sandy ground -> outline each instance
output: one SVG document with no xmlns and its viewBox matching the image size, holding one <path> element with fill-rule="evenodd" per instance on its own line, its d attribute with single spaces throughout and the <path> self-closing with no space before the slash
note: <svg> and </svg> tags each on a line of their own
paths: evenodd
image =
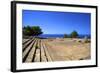
<svg viewBox="0 0 100 73">
<path fill-rule="evenodd" d="M 85 60 L 90 59 L 91 56 L 90 55 L 91 51 L 90 53 L 91 49 L 90 51 L 90 43 L 79 42 L 78 40 L 85 41 L 82 39 L 75 39 L 68 38 L 64 39 L 43 39 L 43 40 L 47 47 L 49 53 L 53 61 L 59 61 L 74 60 Z"/>
</svg>

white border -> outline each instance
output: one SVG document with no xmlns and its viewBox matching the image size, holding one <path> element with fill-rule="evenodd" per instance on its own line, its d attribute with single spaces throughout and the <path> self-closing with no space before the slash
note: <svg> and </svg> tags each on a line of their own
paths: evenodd
<svg viewBox="0 0 100 73">
<path fill-rule="evenodd" d="M 69 7 L 65 6 L 67 7 L 63 6 L 65 7 L 61 6 L 63 7 L 57 6 L 51 6 L 47 5 L 49 6 L 45 5 L 47 6 L 43 5 L 35 5 L 21 4 L 17 4 L 17 14 L 16 18 L 17 18 L 16 24 L 17 30 L 16 28 L 17 35 L 17 39 L 16 43 L 17 43 L 16 47 L 17 45 L 16 49 L 17 53 L 16 58 L 17 62 L 16 60 L 17 64 L 17 70 L 27 69 L 31 69 L 46 68 L 59 67 L 63 67 L 78 66 L 93 65 L 95 65 L 96 61 L 95 63 L 96 60 L 95 59 L 96 55 L 95 57 L 96 49 L 96 45 L 93 44 L 96 44 L 95 39 L 96 36 L 95 35 L 96 30 L 95 32 L 96 27 L 95 22 L 96 24 L 95 18 L 96 20 L 95 16 L 96 17 L 95 15 L 96 11 L 94 8 L 90 8 L 74 7 Z M 91 45 L 91 60 L 87 60 L 75 61 L 69 61 L 53 62 L 37 63 L 22 63 L 22 11 L 23 9 L 28 10 L 36 10 L 51 11 L 55 11 L 70 12 L 78 12 L 87 13 L 91 13 L 91 42 L 92 40 Z"/>
</svg>

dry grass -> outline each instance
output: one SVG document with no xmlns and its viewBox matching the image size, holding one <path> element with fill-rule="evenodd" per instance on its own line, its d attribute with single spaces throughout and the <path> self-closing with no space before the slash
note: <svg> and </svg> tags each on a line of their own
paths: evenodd
<svg viewBox="0 0 100 73">
<path fill-rule="evenodd" d="M 53 39 L 47 40 L 49 39 L 44 39 L 44 42 L 47 46 L 49 52 L 51 56 L 54 61 L 58 61 L 73 60 L 79 60 L 90 59 L 90 42 L 85 42 L 87 43 L 82 42 L 80 42 L 85 40 L 81 39 L 81 40 L 82 41 L 78 42 L 80 39 L 75 39 L 67 38 L 65 39 Z"/>
</svg>

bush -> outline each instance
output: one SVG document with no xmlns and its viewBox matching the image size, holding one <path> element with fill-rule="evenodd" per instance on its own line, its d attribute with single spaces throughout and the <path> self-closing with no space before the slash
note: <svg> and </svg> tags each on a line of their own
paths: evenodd
<svg viewBox="0 0 100 73">
<path fill-rule="evenodd" d="M 87 39 L 83 42 L 87 43 L 90 43 L 90 40 Z"/>
<path fill-rule="evenodd" d="M 82 42 L 82 40 L 78 40 L 78 42 Z"/>
<path fill-rule="evenodd" d="M 67 38 L 69 36 L 66 34 L 64 34 L 64 38 Z"/>
<path fill-rule="evenodd" d="M 75 38 L 77 38 L 78 34 L 77 31 L 73 31 L 70 36 L 70 37 Z"/>
</svg>

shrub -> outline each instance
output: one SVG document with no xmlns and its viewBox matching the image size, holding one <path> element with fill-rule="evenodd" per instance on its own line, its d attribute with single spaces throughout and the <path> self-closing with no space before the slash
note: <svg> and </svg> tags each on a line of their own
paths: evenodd
<svg viewBox="0 0 100 73">
<path fill-rule="evenodd" d="M 64 34 L 64 38 L 67 38 L 69 36 L 66 34 Z"/>
<path fill-rule="evenodd" d="M 78 35 L 77 31 L 73 31 L 70 35 L 72 38 L 76 38 Z"/>
<path fill-rule="evenodd" d="M 90 40 L 87 39 L 83 42 L 87 43 L 90 43 Z"/>
</svg>

